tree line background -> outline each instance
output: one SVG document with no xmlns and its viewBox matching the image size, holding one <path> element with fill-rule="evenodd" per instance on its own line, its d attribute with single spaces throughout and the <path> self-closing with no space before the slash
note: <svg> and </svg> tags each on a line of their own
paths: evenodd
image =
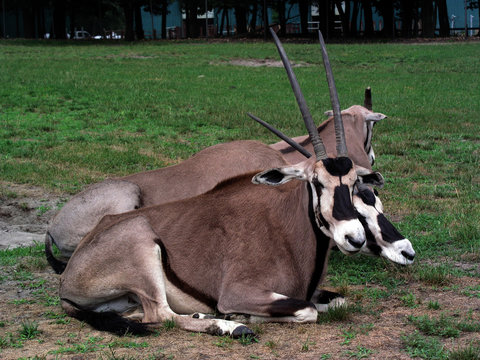
<svg viewBox="0 0 480 360">
<path fill-rule="evenodd" d="M 398 37 L 435 37 L 437 28 L 439 37 L 446 37 L 450 35 L 450 21 L 447 9 L 447 0 L 358 0 L 346 1 L 343 9 L 340 0 L 245 0 L 241 1 L 227 0 L 178 0 L 185 17 L 184 24 L 186 37 L 197 37 L 201 35 L 202 24 L 196 15 L 204 14 L 206 3 L 209 10 L 215 9 L 222 12 L 220 29 L 216 31 L 217 36 L 223 36 L 224 22 L 230 18 L 224 15 L 233 9 L 237 36 L 263 36 L 265 27 L 274 24 L 280 25 L 280 35 L 285 36 L 286 25 L 289 20 L 289 10 L 293 4 L 298 4 L 298 13 L 296 21 L 300 24 L 299 36 L 309 36 L 308 27 L 310 5 L 319 6 L 319 29 L 328 36 L 341 36 L 347 38 Z M 159 29 L 159 37 L 166 38 L 166 18 L 168 14 L 168 6 L 174 0 L 6 0 L 2 0 L 2 12 L 21 10 L 23 17 L 23 33 L 25 38 L 34 38 L 39 34 L 52 33 L 52 37 L 58 39 L 66 39 L 68 30 L 72 34 L 75 28 L 85 27 L 95 34 L 100 34 L 106 29 L 122 29 L 126 41 L 141 40 L 145 38 L 142 21 L 141 10 L 162 16 L 162 29 Z M 45 29 L 44 8 L 51 9 L 53 14 L 52 29 Z M 382 31 L 375 31 L 373 24 L 373 16 L 375 12 L 384 19 Z M 480 18 L 479 0 L 463 0 L 470 9 L 478 9 Z M 268 25 L 268 17 L 265 12 L 266 7 L 274 14 L 272 23 Z M 341 21 L 341 32 L 334 26 Z M 398 21 L 405 25 L 398 28 Z"/>
</svg>

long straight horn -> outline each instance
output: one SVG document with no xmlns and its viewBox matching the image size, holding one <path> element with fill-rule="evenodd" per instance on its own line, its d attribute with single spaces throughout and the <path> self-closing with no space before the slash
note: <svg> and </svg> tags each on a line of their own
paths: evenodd
<svg viewBox="0 0 480 360">
<path fill-rule="evenodd" d="M 307 106 L 306 102 L 300 89 L 300 87 L 284 49 L 275 32 L 270 28 L 271 34 L 274 40 L 288 76 L 290 82 L 303 118 L 312 143 L 317 160 L 327 159 L 327 156 L 324 145 L 318 133 L 317 129 Z"/>
<path fill-rule="evenodd" d="M 336 138 L 337 152 L 337 157 L 344 157 L 348 156 L 346 144 L 346 140 L 345 135 L 338 96 L 327 52 L 324 40 L 321 31 L 318 31 L 324 65 L 326 72 L 326 74 L 334 116 L 334 121 Z"/>
<path fill-rule="evenodd" d="M 252 114 L 247 112 L 247 115 L 251 118 L 259 123 L 279 137 L 281 139 L 287 143 L 293 148 L 298 151 L 307 158 L 309 158 L 313 155 L 308 151 L 305 148 L 271 125 Z"/>
<path fill-rule="evenodd" d="M 364 107 L 369 110 L 372 111 L 372 100 L 371 89 L 372 88 L 368 87 L 365 89 L 364 102 Z"/>
</svg>

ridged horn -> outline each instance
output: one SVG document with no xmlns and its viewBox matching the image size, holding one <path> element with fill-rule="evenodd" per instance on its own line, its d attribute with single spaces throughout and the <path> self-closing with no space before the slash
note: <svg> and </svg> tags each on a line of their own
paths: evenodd
<svg viewBox="0 0 480 360">
<path fill-rule="evenodd" d="M 369 110 L 372 111 L 372 100 L 371 89 L 372 88 L 368 87 L 365 89 L 364 102 L 364 107 Z"/>
<path fill-rule="evenodd" d="M 307 158 L 309 158 L 313 155 L 302 146 L 286 135 L 279 130 L 275 128 L 271 125 L 252 114 L 247 112 L 248 116 L 262 125 L 288 144 Z"/>
<path fill-rule="evenodd" d="M 346 145 L 346 141 L 342 118 L 341 117 L 340 103 L 339 102 L 338 95 L 335 84 L 325 44 L 321 31 L 319 29 L 318 34 L 321 47 L 322 55 L 323 60 L 328 84 L 334 117 L 335 133 L 336 137 L 337 157 L 347 157 L 348 153 Z"/>
<path fill-rule="evenodd" d="M 302 93 L 298 82 L 282 45 L 275 32 L 270 27 L 270 32 L 274 40 L 287 74 L 294 93 L 310 138 L 316 155 L 317 161 L 328 158 L 327 156 L 324 145 L 320 137 L 305 100 Z"/>
</svg>

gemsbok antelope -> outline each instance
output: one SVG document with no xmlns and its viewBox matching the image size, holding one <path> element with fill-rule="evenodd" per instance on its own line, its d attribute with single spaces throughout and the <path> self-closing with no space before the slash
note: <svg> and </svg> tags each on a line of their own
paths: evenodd
<svg viewBox="0 0 480 360">
<path fill-rule="evenodd" d="M 250 315 L 250 321 L 316 322 L 318 287 L 329 249 L 329 240 L 319 229 L 320 224 L 328 228 L 336 244 L 346 252 L 358 252 L 365 242 L 365 233 L 352 204 L 353 187 L 357 181 L 368 184 L 373 174 L 359 175 L 352 161 L 348 156 L 336 92 L 330 85 L 337 141 L 337 157 L 329 157 L 306 107 L 301 110 L 317 156 L 293 165 L 287 165 L 226 180 L 207 193 L 191 198 L 162 205 L 147 207 L 121 214 L 105 216 L 95 228 L 80 242 L 61 277 L 60 294 L 62 306 L 69 315 L 84 319 L 101 327 L 100 318 L 128 320 L 118 316 L 140 306 L 143 312 L 132 316 L 139 316 L 146 327 L 155 327 L 165 319 L 173 319 L 179 327 L 187 330 L 236 336 L 253 333 L 245 325 L 232 321 L 209 318 L 203 314 L 216 308 L 223 314 L 237 313 Z M 290 65 L 276 35 L 272 32 L 297 98 L 302 96 Z M 333 81 L 327 59 L 325 63 L 329 82 Z M 322 54 L 326 57 L 323 40 L 319 32 Z M 118 329 L 112 321 L 103 324 Z"/>
</svg>

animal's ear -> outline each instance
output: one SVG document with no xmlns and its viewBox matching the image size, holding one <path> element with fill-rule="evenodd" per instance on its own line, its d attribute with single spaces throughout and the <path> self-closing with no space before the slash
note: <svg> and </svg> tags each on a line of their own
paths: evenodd
<svg viewBox="0 0 480 360">
<path fill-rule="evenodd" d="M 368 122 L 377 122 L 382 120 L 386 118 L 387 118 L 387 116 L 381 113 L 370 113 L 366 116 L 365 121 Z"/>
<path fill-rule="evenodd" d="M 300 166 L 304 163 L 300 163 L 295 165 L 276 168 L 266 170 L 255 175 L 252 179 L 252 183 L 257 184 L 263 184 L 270 185 L 274 186 L 283 184 L 288 182 L 293 179 L 302 180 L 307 180 L 307 174 L 304 166 Z"/>
<path fill-rule="evenodd" d="M 324 114 L 325 116 L 330 117 L 334 115 L 333 112 L 333 110 L 327 110 L 329 111 L 325 111 Z"/>
<path fill-rule="evenodd" d="M 357 181 L 362 184 L 365 184 L 371 186 L 376 186 L 380 188 L 382 188 L 384 184 L 384 179 L 380 172 L 373 172 L 370 170 L 357 165 L 355 165 L 355 169 L 357 174 L 358 179 Z"/>
</svg>

